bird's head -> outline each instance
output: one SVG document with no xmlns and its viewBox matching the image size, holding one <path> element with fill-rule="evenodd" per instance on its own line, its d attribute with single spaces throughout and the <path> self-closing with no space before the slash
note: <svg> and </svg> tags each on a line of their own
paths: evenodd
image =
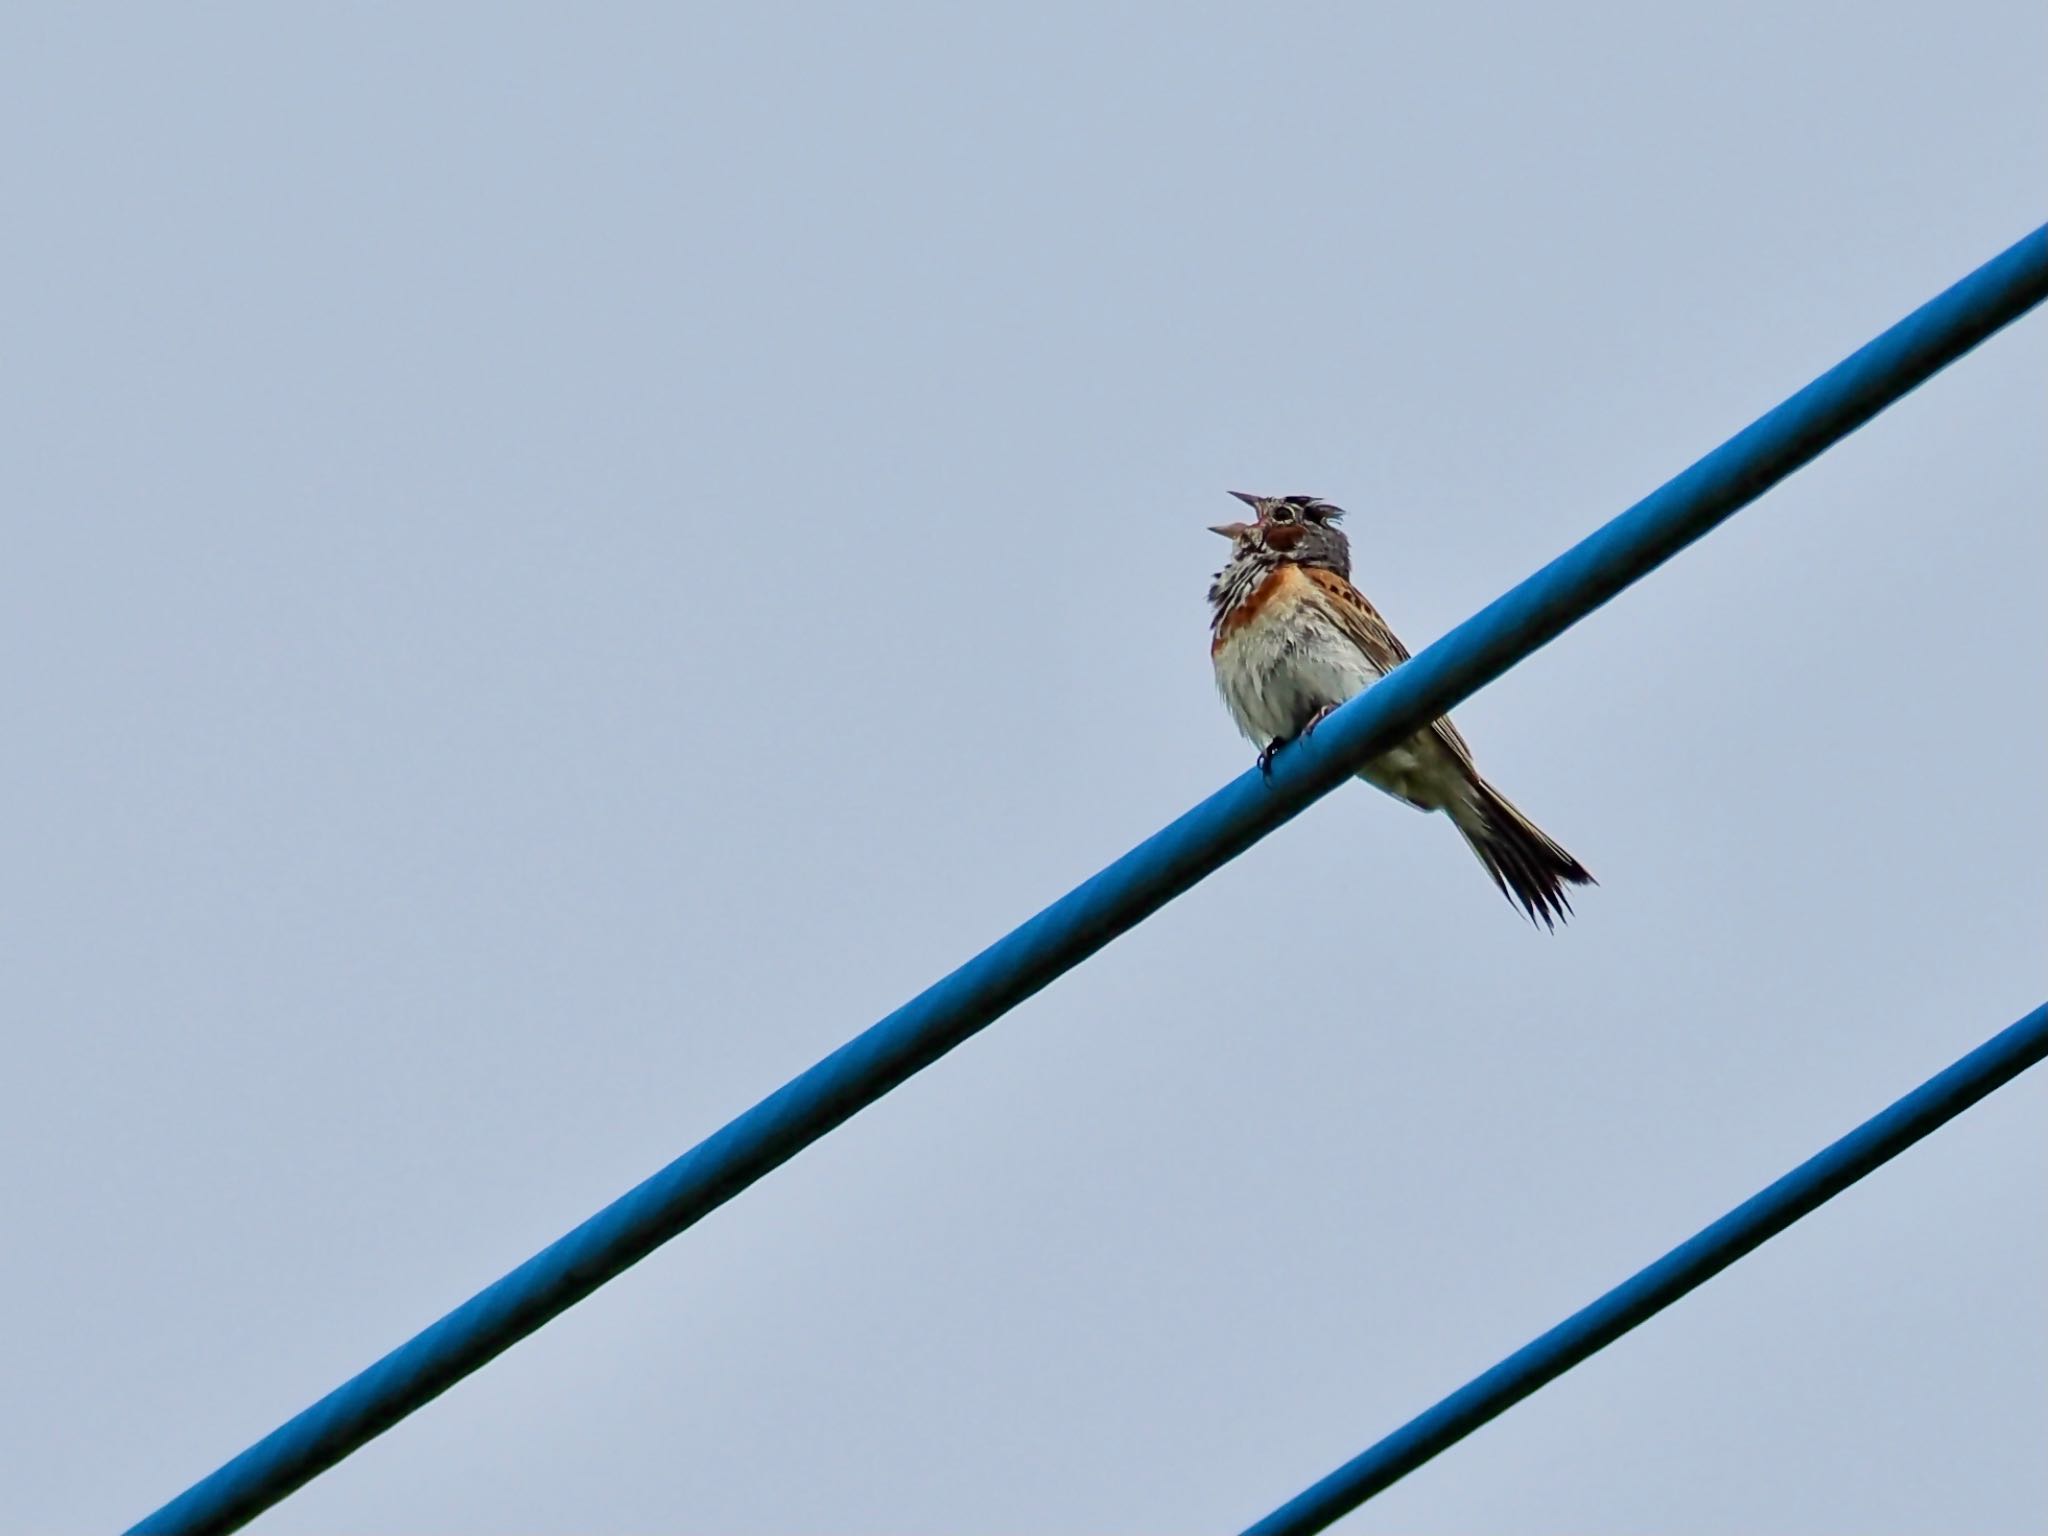
<svg viewBox="0 0 2048 1536">
<path fill-rule="evenodd" d="M 1317 497 L 1301 494 L 1268 497 L 1233 491 L 1229 493 L 1253 510 L 1256 520 L 1213 525 L 1210 530 L 1233 540 L 1233 559 L 1248 555 L 1263 555 L 1273 562 L 1323 567 L 1348 577 L 1351 562 L 1348 540 L 1337 524 L 1344 514 L 1342 509 Z"/>
</svg>

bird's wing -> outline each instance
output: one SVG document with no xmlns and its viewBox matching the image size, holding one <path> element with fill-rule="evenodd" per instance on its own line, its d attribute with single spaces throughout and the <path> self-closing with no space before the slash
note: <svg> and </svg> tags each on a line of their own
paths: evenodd
<svg viewBox="0 0 2048 1536">
<path fill-rule="evenodd" d="M 1375 667 L 1383 673 L 1410 659 L 1410 653 L 1372 604 L 1344 578 L 1335 572 L 1320 568 L 1305 568 L 1304 573 L 1325 601 L 1327 609 L 1346 635 L 1366 654 Z M 1434 720 L 1432 730 L 1464 767 L 1475 772 L 1471 750 L 1447 716 Z"/>
</svg>

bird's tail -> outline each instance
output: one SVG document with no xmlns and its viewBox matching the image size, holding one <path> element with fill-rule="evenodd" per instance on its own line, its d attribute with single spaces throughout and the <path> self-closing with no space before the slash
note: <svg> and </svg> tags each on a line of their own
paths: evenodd
<svg viewBox="0 0 2048 1536">
<path fill-rule="evenodd" d="M 1497 886 L 1531 918 L 1551 930 L 1572 912 L 1564 887 L 1597 883 L 1588 871 L 1486 781 L 1475 776 L 1471 798 L 1455 810 L 1452 818 Z"/>
</svg>

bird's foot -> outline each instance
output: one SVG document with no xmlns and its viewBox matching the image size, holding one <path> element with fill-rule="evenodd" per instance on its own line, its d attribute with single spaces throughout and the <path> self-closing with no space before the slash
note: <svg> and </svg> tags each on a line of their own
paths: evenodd
<svg viewBox="0 0 2048 1536">
<path fill-rule="evenodd" d="M 1270 778 L 1272 771 L 1272 765 L 1275 754 L 1285 744 L 1283 738 L 1275 737 L 1258 754 L 1257 765 L 1262 776 Z"/>
<path fill-rule="evenodd" d="M 1318 725 L 1339 707 L 1335 704 L 1326 704 L 1317 710 L 1304 726 L 1299 734 L 1303 737 L 1311 735 Z"/>
</svg>

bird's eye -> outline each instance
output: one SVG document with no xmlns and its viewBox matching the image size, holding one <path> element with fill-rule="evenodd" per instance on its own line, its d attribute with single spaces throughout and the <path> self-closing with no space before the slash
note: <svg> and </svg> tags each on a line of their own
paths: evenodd
<svg viewBox="0 0 2048 1536">
<path fill-rule="evenodd" d="M 1273 509 L 1271 516 L 1272 521 L 1278 524 L 1293 524 L 1297 519 L 1297 512 L 1290 506 L 1282 505 Z"/>
</svg>

